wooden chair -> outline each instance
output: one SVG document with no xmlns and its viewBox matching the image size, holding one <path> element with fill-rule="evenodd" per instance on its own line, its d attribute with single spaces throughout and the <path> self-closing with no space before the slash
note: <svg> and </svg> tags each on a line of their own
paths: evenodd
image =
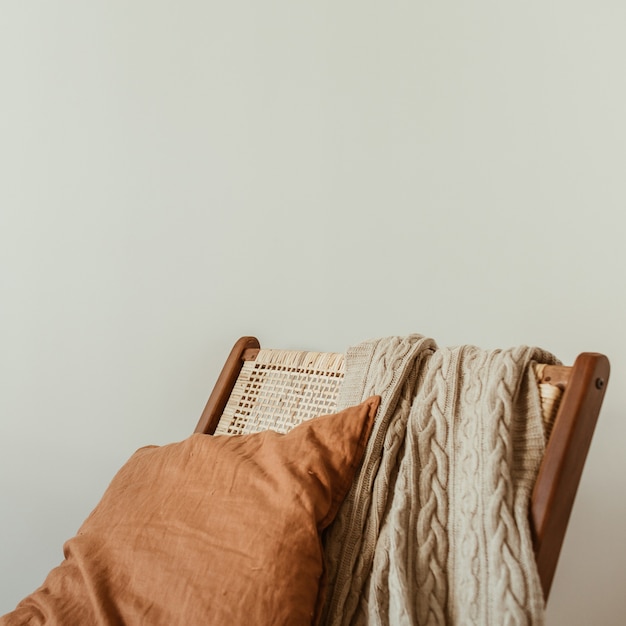
<svg viewBox="0 0 626 626">
<path fill-rule="evenodd" d="M 195 430 L 196 433 L 217 434 L 243 434 L 271 428 L 283 433 L 304 419 L 334 411 L 336 399 L 343 377 L 343 354 L 266 350 L 261 351 L 259 341 L 253 337 L 242 337 L 235 344 L 223 368 Z M 608 381 L 610 368 L 607 357 L 597 353 L 581 353 L 572 366 L 539 365 L 536 373 L 544 410 L 544 419 L 550 423 L 551 431 L 532 496 L 529 514 L 537 564 L 544 595 L 547 600 L 579 482 Z"/>
</svg>

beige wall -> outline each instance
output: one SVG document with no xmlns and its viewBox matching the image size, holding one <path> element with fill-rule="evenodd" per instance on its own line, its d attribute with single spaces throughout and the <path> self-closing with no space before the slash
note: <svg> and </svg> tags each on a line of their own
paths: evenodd
<svg viewBox="0 0 626 626">
<path fill-rule="evenodd" d="M 256 333 L 266 346 L 339 349 L 369 337 L 422 331 L 442 344 L 475 343 L 487 347 L 537 343 L 570 362 L 579 350 L 604 351 L 612 359 L 613 375 L 575 507 L 549 607 L 549 625 L 622 624 L 626 607 L 625 388 L 626 318 L 624 226 L 626 143 L 625 5 L 620 2 L 305 2 L 281 1 L 184 2 L 34 0 L 0 5 L 0 615 L 36 586 L 61 558 L 61 546 L 92 508 L 115 471 L 138 446 L 181 439 L 192 430 L 225 355 L 238 335 Z"/>
</svg>

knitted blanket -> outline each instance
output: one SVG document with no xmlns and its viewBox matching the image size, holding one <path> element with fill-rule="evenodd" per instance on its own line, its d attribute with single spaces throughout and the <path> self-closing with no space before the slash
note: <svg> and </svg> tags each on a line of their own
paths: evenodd
<svg viewBox="0 0 626 626">
<path fill-rule="evenodd" d="M 353 405 L 374 394 L 382 396 L 381 406 L 360 473 L 325 539 L 328 574 L 328 592 L 322 623 L 332 626 L 370 624 L 386 626 L 452 624 L 489 626 L 543 624 L 544 602 L 535 563 L 528 521 L 529 499 L 546 443 L 538 393 L 531 362 L 557 363 L 555 357 L 537 348 L 521 347 L 508 350 L 484 351 L 471 346 L 439 349 L 433 340 L 417 335 L 369 341 L 347 351 L 346 372 L 337 409 Z"/>
</svg>

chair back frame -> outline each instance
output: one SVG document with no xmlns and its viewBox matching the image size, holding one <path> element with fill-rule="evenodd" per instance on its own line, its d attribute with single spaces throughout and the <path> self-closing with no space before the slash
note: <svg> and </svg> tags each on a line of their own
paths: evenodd
<svg viewBox="0 0 626 626">
<path fill-rule="evenodd" d="M 529 516 L 536 561 L 545 599 L 547 600 L 582 472 L 609 379 L 610 365 L 606 356 L 598 353 L 581 353 L 576 359 L 573 366 L 546 366 L 543 370 L 539 383 L 549 383 L 563 390 L 562 396 L 531 498 Z M 196 427 L 195 433 L 214 434 L 245 361 L 254 360 L 260 351 L 260 342 L 254 337 L 249 336 L 238 339 L 228 357 Z"/>
</svg>

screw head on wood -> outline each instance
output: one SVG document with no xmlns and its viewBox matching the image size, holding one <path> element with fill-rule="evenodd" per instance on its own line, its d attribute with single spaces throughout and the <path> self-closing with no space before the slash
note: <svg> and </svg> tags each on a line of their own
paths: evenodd
<svg viewBox="0 0 626 626">
<path fill-rule="evenodd" d="M 600 390 L 603 389 L 605 383 L 603 379 L 601 378 L 597 378 L 595 382 L 595 384 L 596 388 Z"/>
</svg>

